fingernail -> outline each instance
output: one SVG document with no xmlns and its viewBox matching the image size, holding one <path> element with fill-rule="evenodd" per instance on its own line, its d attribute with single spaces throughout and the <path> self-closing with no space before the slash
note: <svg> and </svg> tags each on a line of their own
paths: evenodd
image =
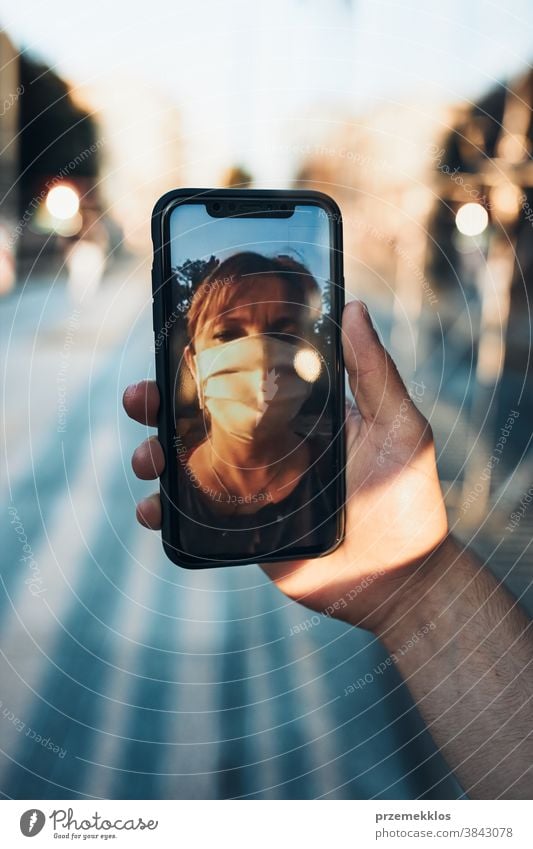
<svg viewBox="0 0 533 849">
<path fill-rule="evenodd" d="M 135 393 L 138 385 L 138 383 L 134 383 L 127 386 L 124 393 L 126 395 L 131 395 Z"/>
<path fill-rule="evenodd" d="M 366 303 L 361 300 L 359 302 L 361 307 L 361 311 L 363 316 L 373 328 L 373 324 L 371 316 L 367 306 Z"/>
</svg>

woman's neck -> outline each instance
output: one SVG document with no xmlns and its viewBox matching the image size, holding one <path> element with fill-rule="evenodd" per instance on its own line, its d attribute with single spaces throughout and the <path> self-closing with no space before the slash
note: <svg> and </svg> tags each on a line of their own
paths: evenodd
<svg viewBox="0 0 533 849">
<path fill-rule="evenodd" d="M 290 454 L 301 440 L 288 427 L 276 433 L 275 438 L 271 437 L 261 439 L 257 438 L 248 442 L 237 440 L 232 436 L 227 436 L 224 431 L 214 426 L 207 441 L 214 461 L 219 469 L 227 467 L 228 471 L 233 470 L 246 473 L 255 471 L 268 473 L 272 471 L 272 466 Z"/>
<path fill-rule="evenodd" d="M 233 496 L 266 493 L 271 501 L 275 503 L 287 497 L 298 483 L 301 477 L 309 467 L 309 446 L 291 430 L 285 429 L 267 442 L 245 444 L 226 438 L 215 428 L 207 439 L 194 450 L 188 462 L 197 479 L 210 491 L 219 491 L 224 496 L 217 504 L 217 510 L 224 512 L 225 507 L 224 498 L 229 493 Z M 263 503 L 254 501 L 239 508 L 243 512 L 255 512 Z"/>
</svg>

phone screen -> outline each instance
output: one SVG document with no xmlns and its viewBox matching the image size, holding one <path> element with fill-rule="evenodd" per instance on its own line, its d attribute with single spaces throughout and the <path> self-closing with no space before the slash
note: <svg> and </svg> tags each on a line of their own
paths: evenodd
<svg viewBox="0 0 533 849">
<path fill-rule="evenodd" d="M 340 477 L 338 442 L 340 436 L 337 290 L 331 218 L 320 206 L 310 203 L 292 204 L 284 215 L 218 215 L 216 203 L 182 202 L 168 214 L 169 275 L 166 314 L 173 435 L 172 476 L 176 483 L 172 496 L 177 554 L 219 563 L 313 556 L 334 546 L 338 534 L 339 482 Z"/>
</svg>

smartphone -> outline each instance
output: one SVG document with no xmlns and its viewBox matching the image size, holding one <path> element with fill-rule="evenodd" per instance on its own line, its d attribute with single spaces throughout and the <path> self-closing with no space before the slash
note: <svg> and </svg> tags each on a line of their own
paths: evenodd
<svg viewBox="0 0 533 849">
<path fill-rule="evenodd" d="M 156 377 L 160 395 L 158 430 L 167 465 L 160 481 L 162 512 L 162 542 L 171 561 L 188 569 L 314 558 L 331 553 L 343 539 L 345 494 L 344 387 L 340 329 L 344 300 L 341 211 L 333 200 L 320 192 L 235 189 L 178 189 L 165 194 L 155 205 L 152 218 L 153 260 L 153 318 Z"/>
</svg>

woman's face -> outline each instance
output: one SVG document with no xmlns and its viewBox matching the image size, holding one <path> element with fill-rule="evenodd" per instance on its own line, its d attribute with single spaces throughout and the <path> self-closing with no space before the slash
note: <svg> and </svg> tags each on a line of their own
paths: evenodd
<svg viewBox="0 0 533 849">
<path fill-rule="evenodd" d="M 287 284 L 284 280 L 273 275 L 269 276 L 260 276 L 255 285 L 261 298 L 251 304 L 250 294 L 243 295 L 242 300 L 235 302 L 219 316 L 211 317 L 194 337 L 194 349 L 196 353 L 244 337 L 264 334 L 292 343 L 308 339 L 311 329 L 308 308 L 297 303 L 292 303 Z M 246 287 L 249 294 L 251 288 Z"/>
<path fill-rule="evenodd" d="M 190 347 L 184 353 L 196 382 L 200 407 L 209 411 L 212 423 L 233 438 L 247 443 L 291 422 L 309 395 L 311 388 L 310 381 L 305 379 L 297 367 L 299 352 L 302 346 L 309 347 L 308 339 L 311 329 L 308 308 L 288 300 L 286 283 L 277 276 L 262 276 L 251 289 L 261 293 L 261 301 L 250 304 L 250 287 L 246 288 L 242 299 L 206 322 L 194 339 L 194 355 Z"/>
</svg>

